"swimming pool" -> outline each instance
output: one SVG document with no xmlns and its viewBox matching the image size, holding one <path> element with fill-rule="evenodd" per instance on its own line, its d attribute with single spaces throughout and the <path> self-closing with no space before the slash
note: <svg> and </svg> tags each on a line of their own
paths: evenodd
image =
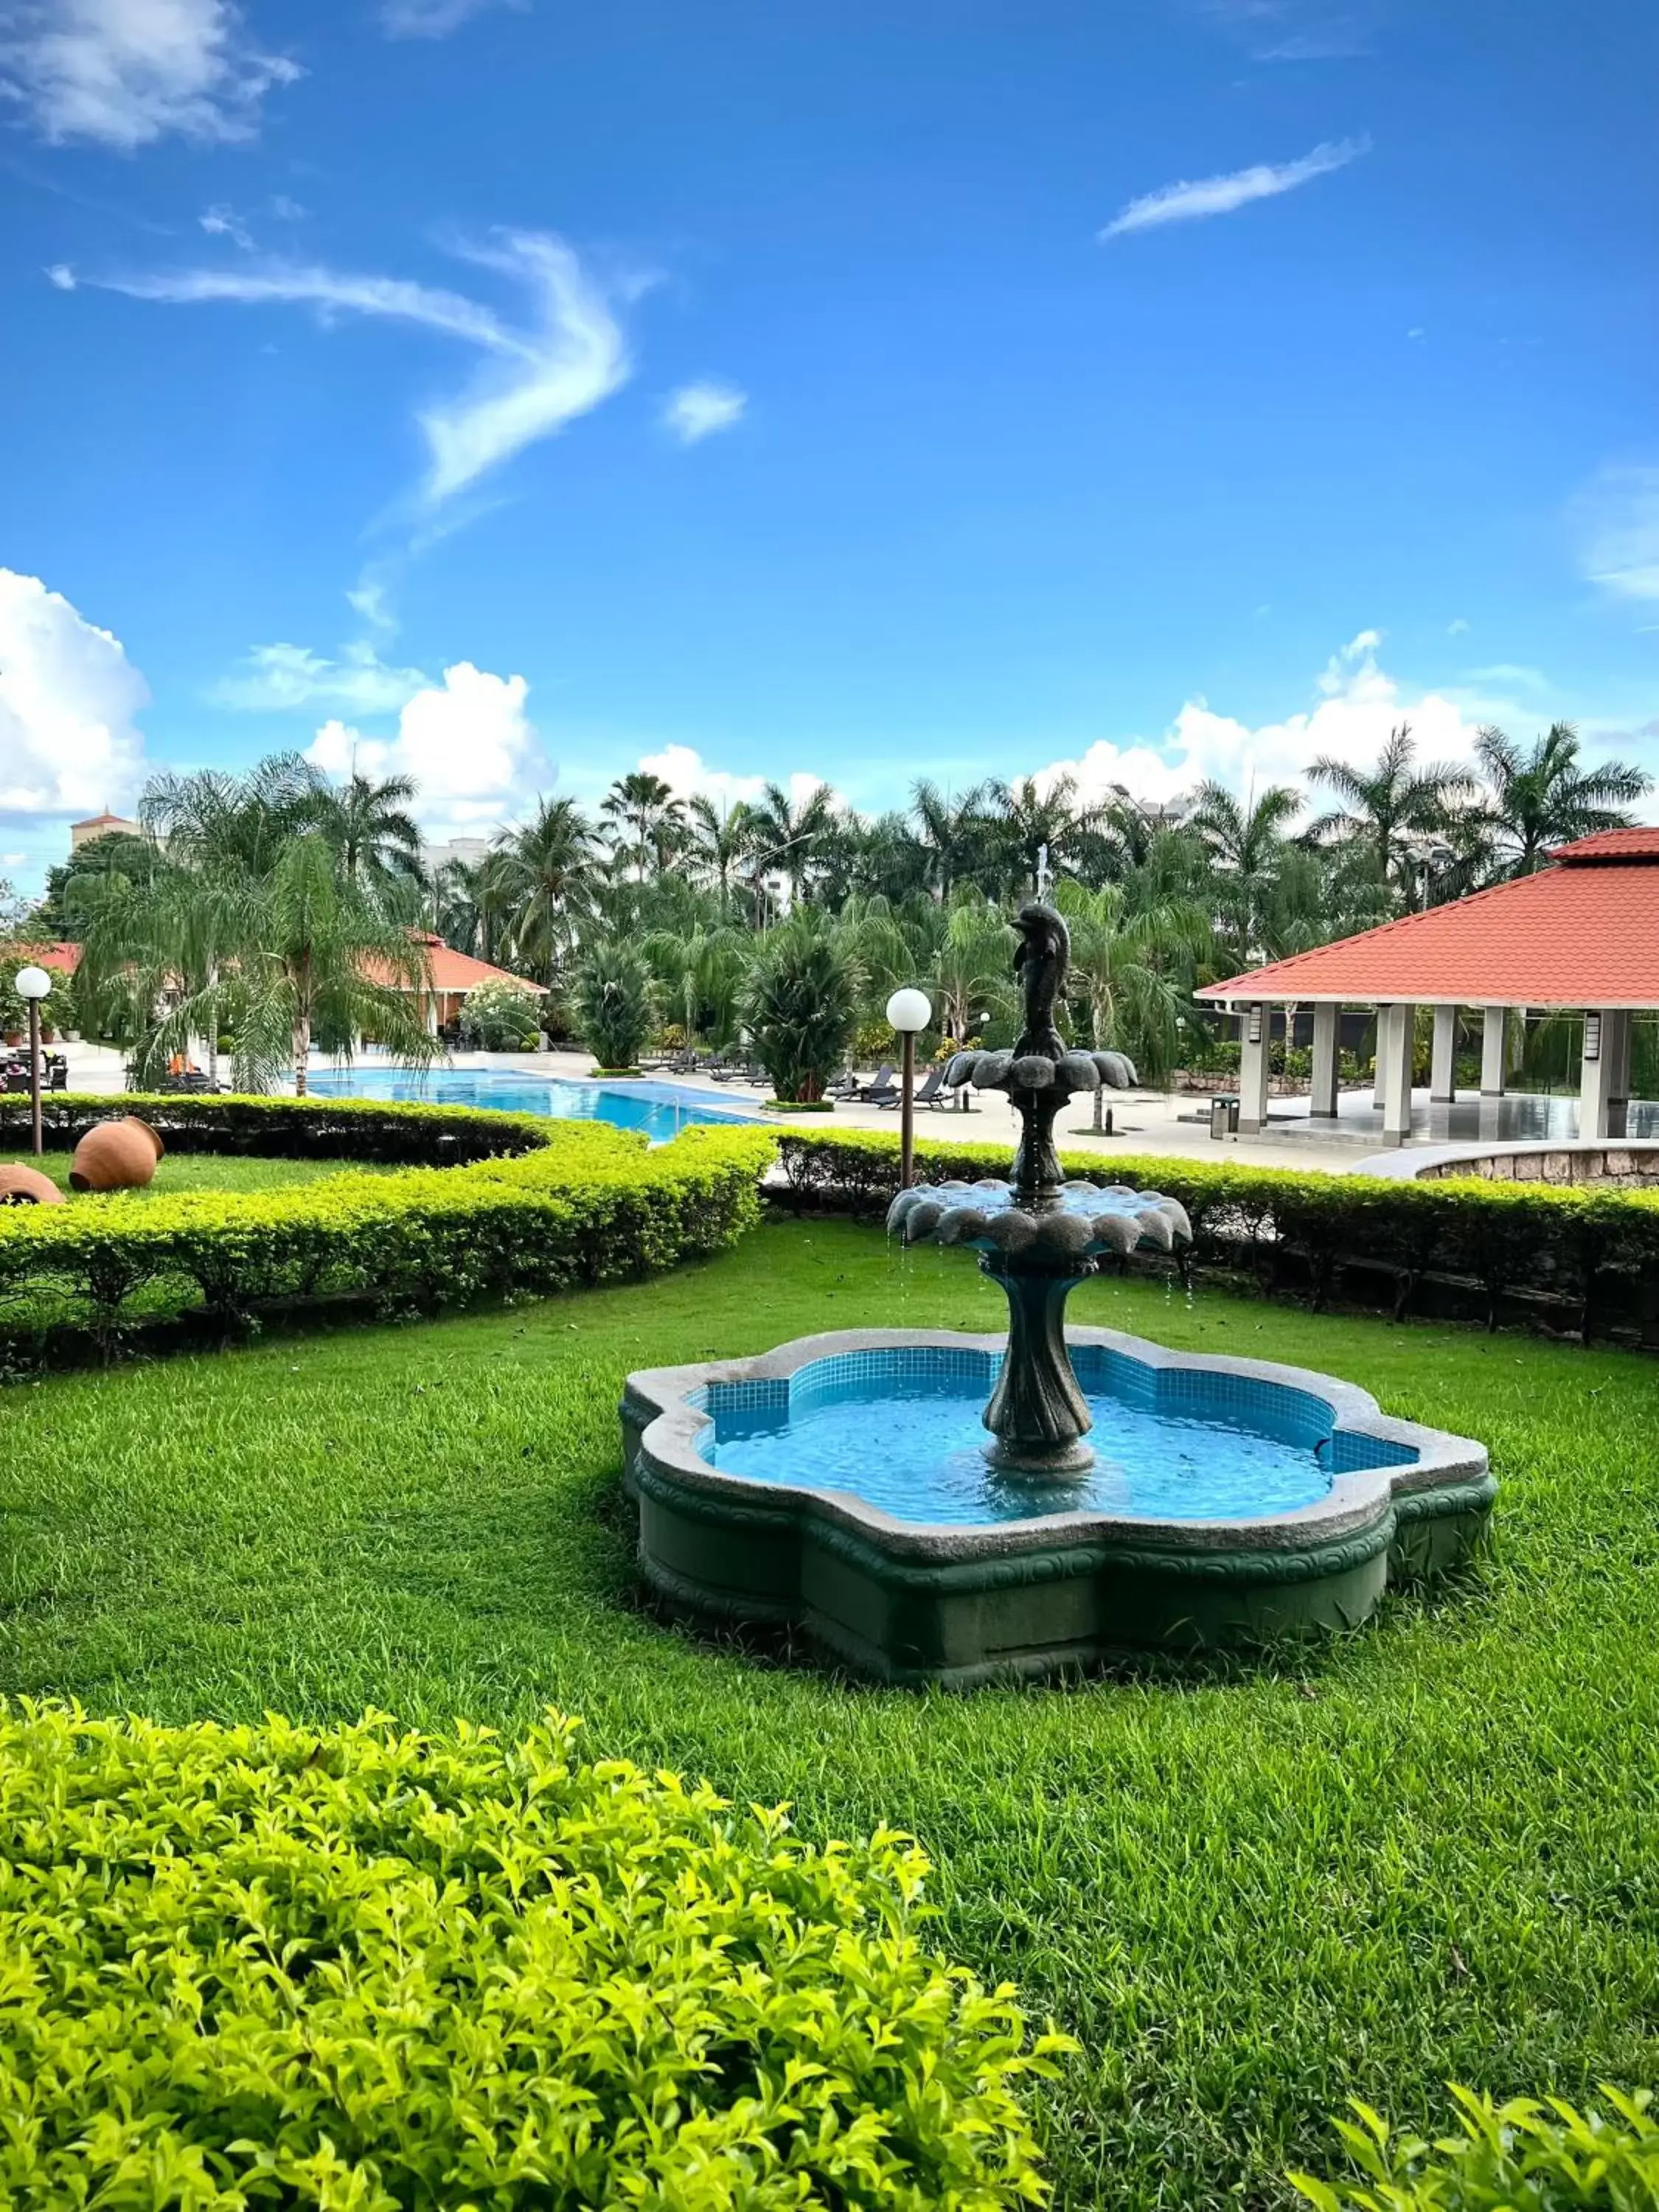
<svg viewBox="0 0 1659 2212">
<path fill-rule="evenodd" d="M 364 1098 L 485 1108 L 558 1119 L 596 1120 L 644 1133 L 652 1144 L 669 1141 L 687 1127 L 703 1125 L 756 1125 L 757 1116 L 711 1103 L 706 1093 L 684 1086 L 647 1080 L 617 1085 L 568 1080 L 516 1072 L 438 1068 L 425 1072 L 359 1064 L 313 1071 L 307 1079 L 310 1093 L 319 1097 Z"/>
</svg>

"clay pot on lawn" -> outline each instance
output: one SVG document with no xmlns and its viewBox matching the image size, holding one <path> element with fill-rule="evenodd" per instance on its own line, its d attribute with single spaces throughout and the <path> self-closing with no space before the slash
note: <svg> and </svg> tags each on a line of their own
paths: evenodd
<svg viewBox="0 0 1659 2212">
<path fill-rule="evenodd" d="M 165 1148 L 156 1133 L 142 1119 L 131 1115 L 96 1125 L 79 1141 L 72 1160 L 69 1181 L 75 1190 L 82 1193 L 100 1193 L 148 1186 Z"/>
<path fill-rule="evenodd" d="M 53 1205 L 64 1203 L 64 1194 L 53 1181 L 40 1171 L 21 1164 L 0 1164 L 0 1206 Z"/>
</svg>

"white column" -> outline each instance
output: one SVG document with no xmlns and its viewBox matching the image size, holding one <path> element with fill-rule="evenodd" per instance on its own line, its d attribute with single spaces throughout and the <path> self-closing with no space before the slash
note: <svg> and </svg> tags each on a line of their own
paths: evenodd
<svg viewBox="0 0 1659 2212">
<path fill-rule="evenodd" d="M 1401 1146 L 1410 1138 L 1414 1007 L 1397 1002 L 1380 1010 L 1378 1055 L 1383 1121 L 1382 1138 L 1384 1146 Z"/>
<path fill-rule="evenodd" d="M 1617 1030 L 1619 1009 L 1588 1009 L 1585 1012 L 1581 1068 L 1581 1088 L 1578 1136 L 1581 1140 L 1601 1139 L 1608 1136 L 1611 1084 L 1618 1057 Z"/>
<path fill-rule="evenodd" d="M 1604 1050 L 1607 1049 L 1607 1039 L 1610 1029 L 1612 1048 L 1608 1080 L 1609 1103 L 1614 1108 L 1627 1105 L 1629 1099 L 1633 1014 L 1628 1009 L 1613 1010 L 1604 1028 Z"/>
<path fill-rule="evenodd" d="M 1506 1031 L 1507 1009 L 1501 1006 L 1486 1006 L 1483 1012 L 1481 1080 L 1481 1093 L 1484 1097 L 1502 1097 L 1506 1090 Z"/>
<path fill-rule="evenodd" d="M 1383 1108 L 1385 1098 L 1385 1084 L 1383 1048 L 1383 1039 L 1389 1010 L 1387 1005 L 1378 1005 L 1376 1009 L 1376 1044 L 1375 1052 L 1373 1105 L 1379 1111 Z"/>
<path fill-rule="evenodd" d="M 1312 1076 L 1310 1109 L 1311 1118 L 1334 1118 L 1338 1112 L 1339 1037 L 1340 1009 L 1336 1004 L 1318 1004 L 1313 1008 Z"/>
<path fill-rule="evenodd" d="M 429 1036 L 436 1037 L 439 1032 L 439 1000 L 435 992 L 430 991 L 425 994 L 426 1024 Z"/>
<path fill-rule="evenodd" d="M 1270 1008 L 1259 1002 L 1244 1007 L 1241 1019 L 1240 1113 L 1239 1126 L 1241 1134 L 1259 1133 L 1267 1120 Z"/>
<path fill-rule="evenodd" d="M 1455 1045 L 1458 1008 L 1443 1005 L 1434 1008 L 1434 1019 L 1430 1097 L 1432 1103 L 1452 1103 L 1455 1096 Z"/>
</svg>

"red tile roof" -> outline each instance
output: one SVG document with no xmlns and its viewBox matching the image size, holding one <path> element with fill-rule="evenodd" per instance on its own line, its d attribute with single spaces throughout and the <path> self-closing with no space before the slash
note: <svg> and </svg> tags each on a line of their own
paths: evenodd
<svg viewBox="0 0 1659 2212">
<path fill-rule="evenodd" d="M 527 993 L 538 993 L 539 987 L 526 979 L 449 947 L 435 934 L 411 930 L 411 940 L 424 949 L 430 974 L 430 988 L 439 994 L 460 994 L 485 981 L 502 981 L 517 985 Z"/>
<path fill-rule="evenodd" d="M 1530 1006 L 1573 1007 L 1659 1007 L 1659 829 L 1612 831 L 1561 849 L 1558 866 L 1203 988 L 1197 995 L 1205 1000 Z"/>
<path fill-rule="evenodd" d="M 15 960 L 20 965 L 32 962 L 58 974 L 73 976 L 80 963 L 83 948 L 77 943 L 59 940 L 46 944 L 24 946 L 14 945 L 7 948 L 7 961 Z"/>
</svg>

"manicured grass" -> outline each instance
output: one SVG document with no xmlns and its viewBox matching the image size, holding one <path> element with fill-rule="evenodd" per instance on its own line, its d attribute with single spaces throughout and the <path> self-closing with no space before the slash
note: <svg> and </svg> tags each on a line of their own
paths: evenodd
<svg viewBox="0 0 1659 2212">
<path fill-rule="evenodd" d="M 167 1153 L 158 1164 L 153 1182 L 143 1190 L 106 1194 L 125 1202 L 197 1191 L 260 1192 L 307 1183 L 347 1171 L 392 1172 L 395 1170 L 358 1161 L 225 1156 L 207 1154 Z M 37 1165 L 67 1193 L 73 1152 L 47 1152 L 38 1160 L 21 1150 L 14 1157 L 27 1164 Z"/>
<path fill-rule="evenodd" d="M 466 1717 L 516 1729 L 548 1703 L 586 1714 L 592 1747 L 690 1771 L 740 1799 L 793 1799 L 800 1825 L 820 1839 L 892 1820 L 918 1832 L 936 1859 L 942 1944 L 988 1975 L 1010 1974 L 1084 2045 L 1042 2108 L 1064 2202 L 1122 2208 L 1279 2204 L 1286 2163 L 1327 2160 L 1324 2115 L 1356 2094 L 1418 2124 L 1444 2118 L 1443 2078 L 1505 2092 L 1659 2076 L 1659 1365 L 1632 1356 L 1337 1317 L 1116 1280 L 1085 1287 L 1073 1311 L 1182 1346 L 1290 1358 L 1352 1377 L 1394 1411 L 1485 1438 L 1503 1482 L 1496 1554 L 1474 1581 L 1431 1601 L 1393 1600 L 1372 1628 L 1313 1657 L 1221 1673 L 1153 1671 L 1072 1689 L 927 1696 L 872 1690 L 689 1639 L 637 1609 L 618 1475 L 615 1401 L 628 1368 L 757 1349 L 790 1334 L 872 1321 L 996 1327 L 1001 1302 L 960 1253 L 892 1254 L 877 1232 L 835 1222 L 771 1225 L 728 1258 L 642 1285 L 437 1325 L 291 1338 L 250 1352 L 47 1382 L 0 1394 L 0 1687 L 157 1716 L 352 1716 L 371 1703 L 420 1723 Z"/>
</svg>

